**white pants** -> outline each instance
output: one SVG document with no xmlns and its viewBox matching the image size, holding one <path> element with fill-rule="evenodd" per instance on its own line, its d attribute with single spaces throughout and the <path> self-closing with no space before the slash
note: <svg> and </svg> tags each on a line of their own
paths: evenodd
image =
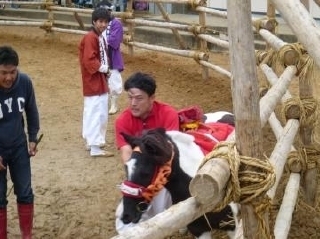
<svg viewBox="0 0 320 239">
<path fill-rule="evenodd" d="M 121 75 L 119 71 L 115 69 L 109 71 L 111 71 L 111 74 L 108 80 L 109 90 L 111 96 L 114 95 L 120 95 L 122 93 L 123 85 L 122 79 Z"/>
<path fill-rule="evenodd" d="M 94 145 L 98 145 L 105 144 L 106 133 L 108 120 L 108 94 L 106 93 L 99 96 L 88 96 L 84 97 L 83 121 L 82 135 L 86 142 L 88 146 Z"/>
<path fill-rule="evenodd" d="M 163 188 L 153 199 L 151 202 L 147 211 L 143 213 L 141 218 L 139 222 L 141 222 L 149 219 L 153 217 L 157 214 L 162 212 L 169 208 L 172 204 L 171 196 L 167 189 Z M 123 202 L 121 201 L 116 210 L 115 217 L 116 215 L 116 229 L 119 234 L 123 233 L 127 228 L 137 225 L 133 223 L 125 224 L 122 222 L 121 218 L 123 211 Z"/>
</svg>

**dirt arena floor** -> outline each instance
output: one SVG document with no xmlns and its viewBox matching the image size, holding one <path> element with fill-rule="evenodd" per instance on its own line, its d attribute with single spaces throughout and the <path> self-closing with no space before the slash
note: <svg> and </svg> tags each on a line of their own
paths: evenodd
<svg viewBox="0 0 320 239">
<path fill-rule="evenodd" d="M 6 27 L 0 26 L 0 45 L 11 45 L 19 52 L 21 60 L 20 70 L 29 74 L 33 80 L 41 117 L 41 128 L 40 133 L 44 134 L 37 156 L 32 159 L 33 183 L 35 200 L 34 239 L 95 239 L 110 238 L 117 235 L 114 226 L 114 214 L 116 206 L 121 196 L 117 186 L 124 178 L 123 168 L 114 146 L 113 123 L 115 116 L 110 117 L 107 140 L 109 149 L 115 152 L 115 158 L 106 158 L 92 159 L 85 150 L 81 136 L 82 106 L 83 101 L 79 67 L 77 46 L 81 36 L 64 34 L 45 35 L 44 31 L 37 28 L 19 27 Z M 193 60 L 149 51 L 136 50 L 134 56 L 127 55 L 127 47 L 123 46 L 125 64 L 124 79 L 137 70 L 153 74 L 158 84 L 157 99 L 165 101 L 179 108 L 197 104 L 201 106 L 206 112 L 221 110 L 232 111 L 232 103 L 230 89 L 230 81 L 217 73 L 210 72 L 210 79 L 205 81 L 201 77 L 201 69 Z M 313 208 L 305 206 L 300 196 L 293 218 L 289 238 L 301 239 L 306 238 L 313 239 L 320 238 L 320 207 Z M 14 194 L 10 190 L 9 195 L 9 220 L 8 224 L 9 239 L 19 238 L 19 233 Z M 264 130 L 264 149 L 269 151 L 274 145 L 275 138 L 267 126 Z M 222 67 L 229 69 L 228 56 L 225 52 L 213 55 L 213 62 Z M 126 94 L 120 97 L 120 105 L 122 109 L 126 106 Z M 191 239 L 190 235 L 180 236 L 176 234 L 168 238 Z M 280 200 L 273 207 L 273 214 L 279 206 Z M 222 235 L 218 238 L 226 238 Z"/>
</svg>

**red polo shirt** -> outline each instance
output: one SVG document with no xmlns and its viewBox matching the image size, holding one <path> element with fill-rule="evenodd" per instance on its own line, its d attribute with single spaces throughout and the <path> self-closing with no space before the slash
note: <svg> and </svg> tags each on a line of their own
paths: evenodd
<svg viewBox="0 0 320 239">
<path fill-rule="evenodd" d="M 146 119 L 144 120 L 133 116 L 129 108 L 123 111 L 118 117 L 115 122 L 115 130 L 116 146 L 119 148 L 127 144 L 120 132 L 123 132 L 130 135 L 137 136 L 141 135 L 142 131 L 147 129 L 151 129 L 159 127 L 163 127 L 167 130 L 179 130 L 179 120 L 177 111 L 169 105 L 154 100 L 154 102 L 152 110 Z"/>
</svg>

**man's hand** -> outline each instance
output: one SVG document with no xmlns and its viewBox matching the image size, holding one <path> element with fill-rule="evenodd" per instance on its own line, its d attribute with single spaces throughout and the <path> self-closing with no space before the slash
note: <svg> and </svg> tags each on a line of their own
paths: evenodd
<svg viewBox="0 0 320 239">
<path fill-rule="evenodd" d="M 31 156 L 35 156 L 37 151 L 37 146 L 36 148 L 37 144 L 36 142 L 29 142 L 29 155 Z"/>
<path fill-rule="evenodd" d="M 3 159 L 1 155 L 0 158 L 0 171 L 7 169 L 6 168 L 3 163 Z"/>
<path fill-rule="evenodd" d="M 37 147 L 40 142 L 41 142 L 43 135 L 42 133 L 39 138 L 38 137 L 37 142 L 29 142 L 29 155 L 31 156 L 35 156 L 37 152 Z"/>
</svg>

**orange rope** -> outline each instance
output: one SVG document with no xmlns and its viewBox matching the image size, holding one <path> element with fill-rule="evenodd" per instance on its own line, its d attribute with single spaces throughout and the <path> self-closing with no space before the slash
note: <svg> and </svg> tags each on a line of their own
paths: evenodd
<svg viewBox="0 0 320 239">
<path fill-rule="evenodd" d="M 171 168 L 173 157 L 172 155 L 172 158 L 165 164 L 159 168 L 157 175 L 154 181 L 154 182 L 147 187 L 145 191 L 142 192 L 142 196 L 148 201 L 150 202 L 155 195 L 162 189 L 163 189 L 164 185 L 168 182 L 168 178 L 171 173 Z"/>
</svg>

